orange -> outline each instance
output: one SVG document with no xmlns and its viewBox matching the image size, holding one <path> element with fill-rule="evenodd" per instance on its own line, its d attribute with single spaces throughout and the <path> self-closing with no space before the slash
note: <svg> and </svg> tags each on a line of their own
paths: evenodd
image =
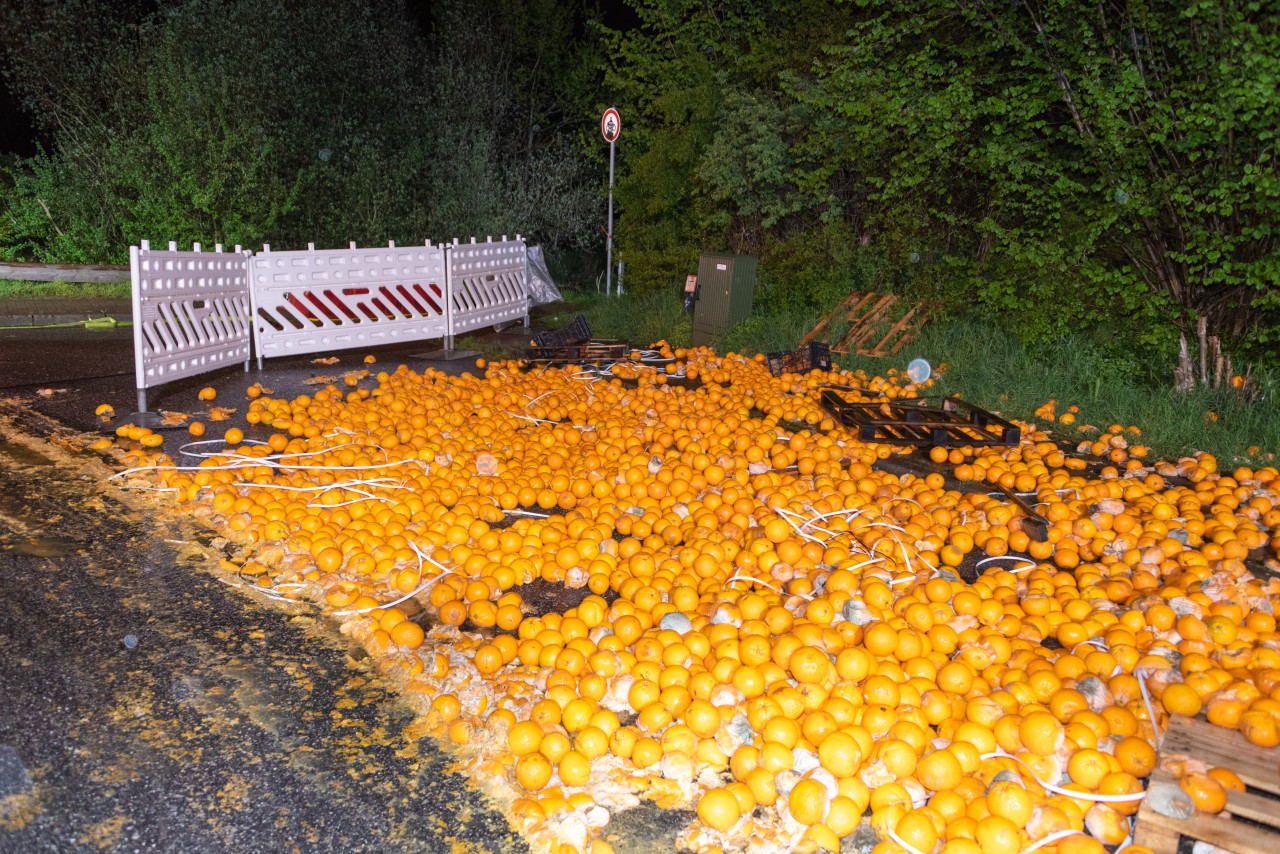
<svg viewBox="0 0 1280 854">
<path fill-rule="evenodd" d="M 1061 747 L 1065 739 L 1063 724 L 1052 715 L 1045 712 L 1034 712 L 1022 719 L 1018 727 L 1018 735 L 1023 746 L 1031 752 L 1041 756 L 1049 756 L 1055 754 Z"/>
<path fill-rule="evenodd" d="M 420 647 L 425 639 L 425 632 L 418 624 L 408 620 L 403 620 L 390 629 L 391 642 L 412 650 Z"/>
<path fill-rule="evenodd" d="M 827 736 L 818 747 L 818 754 L 821 765 L 838 778 L 852 776 L 857 773 L 863 758 L 862 749 L 856 740 L 850 735 L 844 732 L 834 732 Z"/>
<path fill-rule="evenodd" d="M 1275 715 L 1260 709 L 1250 709 L 1242 714 L 1239 719 L 1238 728 L 1241 734 L 1253 744 L 1263 748 L 1272 748 L 1280 745 L 1280 728 Z"/>
<path fill-rule="evenodd" d="M 1056 844 L 1056 854 L 1107 854 L 1108 849 L 1100 841 L 1082 833 L 1078 833 L 1059 840 Z M 1153 854 L 1149 849 L 1143 849 L 1136 846 L 1128 846 L 1123 849 L 1124 854 Z"/>
<path fill-rule="evenodd" d="M 516 778 L 520 785 L 529 791 L 537 791 L 544 787 L 550 780 L 552 773 L 552 764 L 546 757 L 539 753 L 530 753 L 520 757 L 516 765 Z"/>
<path fill-rule="evenodd" d="M 1124 841 L 1129 835 L 1130 829 L 1128 820 L 1110 804 L 1096 803 L 1087 812 L 1085 818 L 1085 828 L 1091 836 L 1107 846 L 1114 846 Z"/>
<path fill-rule="evenodd" d="M 1247 788 L 1242 779 L 1233 771 L 1227 768 L 1221 767 L 1213 767 L 1208 769 L 1207 775 L 1216 781 L 1226 789 L 1241 792 L 1245 792 Z"/>
<path fill-rule="evenodd" d="M 1175 682 L 1166 686 L 1160 697 L 1160 702 L 1167 713 L 1194 717 L 1201 711 L 1203 704 L 1200 695 L 1185 683 Z"/>
<path fill-rule="evenodd" d="M 330 547 L 322 549 L 319 553 L 315 555 L 316 566 L 322 572 L 335 572 L 340 568 L 344 560 L 344 555 L 339 549 Z"/>
<path fill-rule="evenodd" d="M 562 783 L 567 786 L 582 786 L 588 782 L 590 775 L 590 761 L 583 755 L 575 751 L 570 751 L 562 756 L 558 764 L 558 770 Z"/>
<path fill-rule="evenodd" d="M 640 768 L 648 767 L 658 762 L 662 757 L 663 750 L 660 742 L 651 737 L 643 737 L 636 741 L 630 757 L 633 763 Z"/>
<path fill-rule="evenodd" d="M 1224 615 L 1215 615 L 1207 618 L 1204 623 L 1209 638 L 1212 642 L 1221 646 L 1225 646 L 1236 639 L 1238 632 L 1238 624 Z"/>
<path fill-rule="evenodd" d="M 1159 759 L 1154 748 L 1146 739 L 1134 736 L 1129 736 L 1120 740 L 1114 747 L 1114 754 L 1124 772 L 1140 778 L 1148 776 L 1154 769 Z"/>
<path fill-rule="evenodd" d="M 1226 790 L 1219 781 L 1203 773 L 1193 772 L 1182 777 L 1179 781 L 1179 785 L 1191 798 L 1197 810 L 1212 814 L 1217 814 L 1225 808 L 1227 800 Z"/>
<path fill-rule="evenodd" d="M 773 806 L 777 799 L 778 795 L 775 782 L 775 775 L 766 769 L 757 767 L 748 774 L 745 781 L 755 800 L 759 804 L 766 807 Z"/>
<path fill-rule="evenodd" d="M 1105 776 L 1111 772 L 1111 767 L 1107 755 L 1095 749 L 1085 748 L 1075 752 L 1068 761 L 1067 771 L 1072 781 L 1089 789 L 1095 791 Z"/>
<path fill-rule="evenodd" d="M 704 738 L 709 737 L 719 730 L 721 723 L 721 719 L 719 709 L 706 700 L 698 699 L 692 701 L 685 710 L 683 716 L 684 721 L 697 736 Z"/>
<path fill-rule="evenodd" d="M 1109 774 L 1100 782 L 1098 789 L 1099 793 L 1105 795 L 1140 795 L 1144 790 L 1143 783 L 1134 775 L 1121 771 Z M 1136 814 L 1141 803 L 1140 799 L 1112 802 L 1108 804 L 1112 809 L 1124 816 L 1130 816 Z"/>
<path fill-rule="evenodd" d="M 725 788 L 708 790 L 699 800 L 697 806 L 697 813 L 701 821 L 708 826 L 716 830 L 723 831 L 727 830 L 737 822 L 741 815 L 741 807 L 737 798 Z"/>
<path fill-rule="evenodd" d="M 898 644 L 898 632 L 887 623 L 877 622 L 872 624 L 865 629 L 862 642 L 865 649 L 873 655 L 880 656 L 892 655 Z"/>
<path fill-rule="evenodd" d="M 759 751 L 759 765 L 775 773 L 791 769 L 794 765 L 794 754 L 792 749 L 776 742 L 765 742 Z"/>
<path fill-rule="evenodd" d="M 826 653 L 813 647 L 801 647 L 792 653 L 787 664 L 788 668 L 796 680 L 801 683 L 820 683 L 827 677 L 831 669 L 831 663 Z"/>
<path fill-rule="evenodd" d="M 915 777 L 926 789 L 941 791 L 954 789 L 959 783 L 964 773 L 961 763 L 954 753 L 944 749 L 940 749 L 926 755 L 918 761 L 915 771 Z"/>
<path fill-rule="evenodd" d="M 788 804 L 791 815 L 797 822 L 807 825 L 815 825 L 822 821 L 826 813 L 827 805 L 827 788 L 821 783 L 812 779 L 801 779 L 793 788 L 788 798 Z"/>
<path fill-rule="evenodd" d="M 843 650 L 837 655 L 836 670 L 840 678 L 848 682 L 860 682 L 874 671 L 875 663 L 866 650 L 856 647 L 850 647 Z"/>
<path fill-rule="evenodd" d="M 782 715 L 778 715 L 769 719 L 765 724 L 760 733 L 761 738 L 767 743 L 776 743 L 781 744 L 788 748 L 794 748 L 799 740 L 801 734 L 799 726 L 796 721 Z"/>
<path fill-rule="evenodd" d="M 823 823 L 838 837 L 847 836 L 859 827 L 865 807 L 861 807 L 852 799 L 844 795 L 839 795 L 831 800 L 827 813 Z"/>
<path fill-rule="evenodd" d="M 1035 805 L 1029 792 L 1021 783 L 1008 780 L 1001 780 L 992 784 L 987 793 L 987 803 L 992 815 L 1005 817 L 1018 827 L 1024 827 L 1031 818 Z"/>
<path fill-rule="evenodd" d="M 483 675 L 491 675 L 497 672 L 506 662 L 500 649 L 493 644 L 484 644 L 476 650 L 474 658 L 476 669 Z M 393 640 L 396 633 L 393 632 Z"/>
<path fill-rule="evenodd" d="M 1238 695 L 1231 691 L 1224 691 L 1211 697 L 1205 707 L 1205 717 L 1211 723 L 1231 729 L 1238 729 L 1246 709 L 1246 704 Z"/>
<path fill-rule="evenodd" d="M 975 831 L 975 840 L 984 854 L 1018 854 L 1022 847 L 1021 834 L 1017 825 L 1008 819 L 1000 816 L 992 815 L 978 821 Z"/>
<path fill-rule="evenodd" d="M 609 748 L 609 740 L 604 731 L 595 726 L 588 726 L 578 732 L 574 740 L 574 749 L 589 760 L 594 759 L 607 753 Z"/>
<path fill-rule="evenodd" d="M 466 619 L 468 611 L 466 606 L 461 600 L 453 599 L 446 602 L 439 607 L 438 613 L 439 619 L 442 624 L 454 626 L 460 626 Z"/>
<path fill-rule="evenodd" d="M 563 732 L 551 731 L 545 735 L 539 747 L 539 753 L 553 763 L 558 763 L 572 748 L 570 740 Z"/>
<path fill-rule="evenodd" d="M 917 851 L 932 851 L 938 843 L 939 838 L 938 831 L 929 815 L 921 810 L 912 810 L 899 819 L 895 828 L 895 832 L 902 841 Z"/>
</svg>

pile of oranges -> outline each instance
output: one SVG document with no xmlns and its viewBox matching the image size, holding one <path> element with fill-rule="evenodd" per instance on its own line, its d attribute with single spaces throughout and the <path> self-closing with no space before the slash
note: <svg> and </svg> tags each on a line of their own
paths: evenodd
<svg viewBox="0 0 1280 854">
<path fill-rule="evenodd" d="M 838 371 L 771 377 L 762 357 L 679 351 L 688 380 L 676 384 L 665 366 L 619 365 L 611 376 L 579 366 L 523 372 L 517 362 L 492 363 L 480 376 L 399 370 L 377 374 L 375 388 L 327 388 L 289 401 L 261 395 L 198 467 L 176 467 L 170 457 L 150 451 L 146 473 L 246 552 L 237 572 L 272 596 L 316 602 L 370 649 L 423 712 L 422 729 L 454 743 L 532 841 L 545 850 L 608 852 L 609 816 L 644 799 L 697 812 L 678 842 L 695 850 L 838 850 L 844 836 L 875 833 L 877 854 L 1096 853 L 1127 840 L 1169 716 L 1200 714 L 1264 747 L 1280 743 L 1280 639 L 1275 620 L 1280 581 L 1257 579 L 1245 564 L 1280 550 L 1280 477 L 1274 468 L 1221 472 L 1207 454 L 1151 465 L 1120 424 L 1086 447 L 1065 450 L 1030 424 L 1017 448 L 932 449 L 932 473 L 891 475 L 876 466 L 900 449 L 862 443 L 825 413 L 817 398 L 824 384 L 838 384 L 850 401 L 914 396 L 925 390 L 893 371 L 884 377 Z M 526 585 L 539 581 L 575 590 L 573 607 L 535 613 Z M 1040 541 L 998 486 L 1023 492 L 1049 526 Z"/>
</svg>

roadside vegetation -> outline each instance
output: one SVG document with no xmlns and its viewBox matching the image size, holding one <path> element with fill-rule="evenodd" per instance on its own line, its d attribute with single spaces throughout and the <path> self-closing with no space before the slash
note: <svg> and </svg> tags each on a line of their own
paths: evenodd
<svg viewBox="0 0 1280 854">
<path fill-rule="evenodd" d="M 102 283 L 80 283 L 60 281 L 48 282 L 37 282 L 22 280 L 0 279 L 0 298 L 43 298 L 116 299 L 129 299 L 131 295 L 131 287 L 129 281 Z"/>
<path fill-rule="evenodd" d="M 1143 441 L 1160 457 L 1173 458 L 1206 450 L 1225 462 L 1272 464 L 1280 445 L 1280 374 L 1274 364 L 1255 365 L 1247 381 L 1238 373 L 1240 389 L 1228 385 L 1177 391 L 1168 380 L 1168 363 L 1158 351 L 1135 348 L 1127 337 L 1109 334 L 1105 329 L 1068 332 L 1051 341 L 1024 341 L 1003 321 L 978 310 L 942 316 L 925 327 L 920 336 L 893 358 L 834 357 L 842 368 L 865 371 L 869 376 L 902 374 L 911 358 L 925 358 L 940 371 L 935 394 L 957 394 L 977 405 L 1053 429 L 1060 440 L 1090 440 L 1113 424 L 1140 427 Z M 595 335 L 639 342 L 667 341 L 672 347 L 688 347 L 691 328 L 678 288 L 664 292 L 611 299 L 594 294 L 566 293 L 567 303 L 555 314 L 542 318 L 548 327 L 566 323 L 577 313 L 585 314 Z M 726 331 L 717 348 L 720 352 L 759 353 L 790 351 L 823 313 L 794 308 L 774 314 L 760 312 Z"/>
</svg>

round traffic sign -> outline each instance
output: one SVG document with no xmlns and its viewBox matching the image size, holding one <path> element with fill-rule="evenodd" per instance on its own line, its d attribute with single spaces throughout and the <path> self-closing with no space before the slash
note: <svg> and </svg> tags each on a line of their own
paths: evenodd
<svg viewBox="0 0 1280 854">
<path fill-rule="evenodd" d="M 620 134 L 621 126 L 620 116 L 617 110 L 611 107 L 606 110 L 602 116 L 601 123 L 601 132 L 605 140 L 612 143 L 617 139 Z"/>
</svg>

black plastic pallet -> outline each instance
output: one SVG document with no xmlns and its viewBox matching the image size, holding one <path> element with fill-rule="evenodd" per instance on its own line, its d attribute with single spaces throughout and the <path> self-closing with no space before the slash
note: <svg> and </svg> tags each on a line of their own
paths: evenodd
<svg viewBox="0 0 1280 854">
<path fill-rule="evenodd" d="M 937 406 L 931 406 L 923 399 L 907 402 L 890 400 L 852 404 L 832 390 L 825 390 L 821 396 L 822 405 L 843 425 L 857 430 L 859 441 L 916 446 L 1015 446 L 1021 441 L 1021 428 L 992 413 L 953 397 L 943 398 Z"/>
<path fill-rule="evenodd" d="M 570 323 L 558 330 L 543 331 L 534 333 L 533 338 L 534 343 L 537 348 L 554 348 L 582 344 L 591 340 L 591 330 L 587 321 L 583 315 L 577 315 Z"/>
<path fill-rule="evenodd" d="M 772 376 L 777 377 L 784 373 L 804 374 L 814 370 L 830 371 L 832 364 L 829 345 L 822 342 L 811 342 L 792 352 L 775 352 L 766 355 L 767 365 Z"/>
</svg>

